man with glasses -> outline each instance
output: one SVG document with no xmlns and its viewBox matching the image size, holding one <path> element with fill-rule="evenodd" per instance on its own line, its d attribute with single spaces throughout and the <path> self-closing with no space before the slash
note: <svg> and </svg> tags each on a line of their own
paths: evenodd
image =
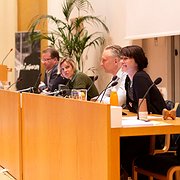
<svg viewBox="0 0 180 180">
<path fill-rule="evenodd" d="M 114 81 L 111 82 L 117 81 L 119 83 L 115 86 L 118 96 L 119 105 L 122 106 L 124 103 L 125 105 L 126 98 L 125 83 L 125 79 L 127 74 L 125 73 L 121 70 L 122 64 L 120 57 L 121 57 L 120 50 L 121 52 L 121 47 L 118 45 L 110 45 L 106 47 L 105 48 L 102 54 L 101 65 L 104 69 L 106 73 L 109 73 L 113 75 L 113 77 L 117 76 Z M 111 89 L 113 88 L 108 88 L 105 93 L 102 99 L 102 94 L 98 99 L 98 101 L 101 101 L 106 103 L 110 103 L 110 97 Z"/>
<path fill-rule="evenodd" d="M 44 89 L 48 91 L 52 92 L 56 89 L 58 89 L 58 87 L 54 83 L 54 81 L 58 78 L 59 85 L 60 84 L 65 84 L 67 83 L 67 79 L 63 78 L 61 75 L 57 75 L 58 68 L 57 70 L 57 68 L 59 60 L 59 55 L 58 51 L 53 48 L 48 48 L 42 51 L 42 57 L 41 61 L 45 68 L 45 71 L 44 82 L 42 82 L 40 83 L 39 88 L 40 90 L 44 90 Z"/>
</svg>

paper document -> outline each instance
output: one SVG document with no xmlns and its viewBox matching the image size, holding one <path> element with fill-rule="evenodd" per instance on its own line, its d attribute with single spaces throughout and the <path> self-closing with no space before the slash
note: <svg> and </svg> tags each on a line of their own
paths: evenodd
<svg viewBox="0 0 180 180">
<path fill-rule="evenodd" d="M 159 120 L 162 119 L 162 116 L 148 116 L 148 120 L 150 121 L 147 122 L 142 120 L 138 120 L 137 117 L 137 116 L 126 116 L 122 117 L 122 126 L 126 126 L 124 127 L 131 126 L 150 126 L 163 125 L 161 126 L 167 125 L 171 125 L 169 124 L 164 121 L 158 121 L 159 118 Z M 157 121 L 155 120 L 152 119 L 157 119 Z"/>
</svg>

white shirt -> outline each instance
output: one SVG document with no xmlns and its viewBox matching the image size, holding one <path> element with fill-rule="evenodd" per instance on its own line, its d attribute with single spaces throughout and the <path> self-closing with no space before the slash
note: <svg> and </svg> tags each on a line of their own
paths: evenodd
<svg viewBox="0 0 180 180">
<path fill-rule="evenodd" d="M 110 102 L 110 96 L 112 88 L 115 88 L 117 92 L 118 96 L 119 106 L 121 106 L 126 103 L 126 94 L 125 85 L 125 81 L 127 74 L 128 73 L 123 72 L 121 68 L 116 75 L 117 75 L 117 79 L 114 81 L 112 81 L 108 87 L 109 87 L 111 88 L 107 88 L 105 94 L 104 93 L 103 91 L 102 93 L 98 99 L 97 101 L 100 101 L 105 103 L 109 104 Z M 114 82 L 116 81 L 119 83 L 116 86 L 112 87 L 111 86 L 112 83 Z M 102 98 L 102 96 L 103 96 L 103 100 Z M 102 100 L 102 101 L 100 100 L 102 99 Z M 104 94 L 104 97 L 103 95 Z"/>
</svg>

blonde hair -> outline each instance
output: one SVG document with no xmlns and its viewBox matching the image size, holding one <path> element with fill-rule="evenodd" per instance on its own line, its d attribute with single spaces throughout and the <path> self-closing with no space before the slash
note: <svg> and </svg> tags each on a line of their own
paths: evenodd
<svg viewBox="0 0 180 180">
<path fill-rule="evenodd" d="M 61 74 L 62 70 L 61 69 L 61 65 L 65 62 L 67 62 L 69 65 L 70 63 L 70 65 L 74 71 L 75 73 L 76 69 L 76 64 L 74 60 L 72 58 L 68 57 L 65 57 L 61 59 L 58 66 L 58 73 L 56 74 Z"/>
</svg>

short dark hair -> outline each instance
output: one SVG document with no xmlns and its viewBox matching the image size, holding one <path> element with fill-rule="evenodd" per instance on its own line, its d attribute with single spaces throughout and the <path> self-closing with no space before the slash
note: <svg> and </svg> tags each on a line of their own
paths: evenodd
<svg viewBox="0 0 180 180">
<path fill-rule="evenodd" d="M 130 58 L 134 58 L 134 59 L 138 66 L 138 70 L 142 70 L 148 66 L 148 60 L 143 50 L 140 46 L 136 45 L 130 45 L 132 46 L 127 46 L 122 48 L 121 51 L 121 56 L 125 56 Z"/>
<path fill-rule="evenodd" d="M 51 58 L 57 58 L 58 62 L 60 57 L 59 54 L 59 52 L 54 48 L 48 48 L 44 50 L 43 49 L 42 53 L 48 53 L 49 51 Z"/>
</svg>

